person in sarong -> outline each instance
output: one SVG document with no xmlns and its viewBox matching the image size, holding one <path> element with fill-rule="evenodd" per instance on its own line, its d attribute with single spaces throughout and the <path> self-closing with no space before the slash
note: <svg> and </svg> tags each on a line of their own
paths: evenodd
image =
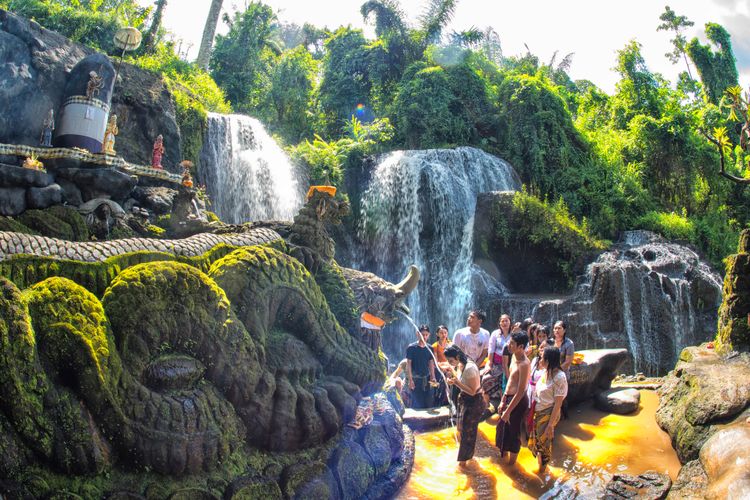
<svg viewBox="0 0 750 500">
<path fill-rule="evenodd" d="M 543 473 L 552 456 L 552 442 L 554 435 L 554 430 L 560 419 L 562 405 L 568 391 L 567 379 L 560 365 L 560 350 L 556 347 L 552 346 L 544 349 L 540 359 L 540 367 L 545 370 L 542 376 L 536 384 L 534 396 L 535 400 L 535 409 L 533 423 L 528 442 L 528 447 L 537 460 L 539 468 L 538 473 Z"/>
<path fill-rule="evenodd" d="M 467 461 L 473 458 L 479 422 L 486 407 L 482 394 L 478 366 L 454 343 L 444 351 L 449 367 L 447 383 L 459 389 L 457 431 L 460 442 L 457 460 L 460 466 L 465 466 Z"/>
<path fill-rule="evenodd" d="M 526 391 L 529 379 L 530 363 L 525 352 L 528 341 L 528 337 L 526 331 L 520 331 L 512 334 L 507 347 L 512 357 L 509 373 L 508 382 L 501 400 L 501 405 L 499 409 L 500 417 L 497 424 L 496 435 L 496 445 L 500 451 L 501 458 L 507 457 L 508 464 L 514 464 L 520 450 L 522 425 L 528 408 L 527 391 Z"/>
</svg>

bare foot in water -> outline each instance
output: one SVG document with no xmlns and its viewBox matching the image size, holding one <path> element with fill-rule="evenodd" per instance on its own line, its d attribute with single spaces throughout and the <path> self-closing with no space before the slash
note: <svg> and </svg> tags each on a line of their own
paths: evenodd
<svg viewBox="0 0 750 500">
<path fill-rule="evenodd" d="M 467 469 L 469 470 L 475 468 L 476 464 L 476 462 L 473 458 L 465 461 L 459 461 L 458 463 L 458 467 L 462 469 Z"/>
</svg>

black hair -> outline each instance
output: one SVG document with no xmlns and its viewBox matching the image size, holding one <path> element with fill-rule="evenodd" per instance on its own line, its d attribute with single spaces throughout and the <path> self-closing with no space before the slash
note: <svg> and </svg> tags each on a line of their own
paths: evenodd
<svg viewBox="0 0 750 500">
<path fill-rule="evenodd" d="M 538 336 L 541 332 L 542 333 L 549 339 L 550 335 L 550 328 L 546 325 L 540 324 L 537 329 L 536 333 L 537 333 Z"/>
<path fill-rule="evenodd" d="M 419 331 L 427 331 L 429 333 L 430 331 L 429 326 L 426 324 L 424 324 L 419 327 Z"/>
<path fill-rule="evenodd" d="M 561 365 L 560 360 L 561 355 L 559 349 L 553 345 L 554 346 L 548 347 L 544 350 L 542 355 L 543 359 L 547 362 L 547 383 L 550 384 L 554 376 L 554 370 L 559 370 Z"/>
<path fill-rule="evenodd" d="M 469 360 L 466 355 L 455 343 L 445 349 L 444 354 L 446 358 L 456 358 L 461 364 L 465 366 Z"/>
<path fill-rule="evenodd" d="M 522 331 L 527 331 L 529 327 L 533 324 L 533 319 L 529 317 L 529 318 L 524 319 L 521 323 L 520 327 Z"/>
<path fill-rule="evenodd" d="M 522 330 L 522 331 L 511 334 L 511 339 L 515 342 L 517 346 L 520 346 L 524 348 L 527 346 L 529 340 L 528 336 L 526 332 Z"/>
<path fill-rule="evenodd" d="M 470 312 L 473 314 L 481 321 L 484 322 L 486 319 L 486 314 L 483 310 L 479 309 L 474 309 Z"/>
</svg>

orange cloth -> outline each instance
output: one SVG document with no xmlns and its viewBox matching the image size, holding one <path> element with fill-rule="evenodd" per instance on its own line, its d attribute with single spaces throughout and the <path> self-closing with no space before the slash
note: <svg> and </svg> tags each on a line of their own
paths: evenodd
<svg viewBox="0 0 750 500">
<path fill-rule="evenodd" d="M 450 346 L 453 343 L 449 339 L 446 343 L 445 347 L 440 346 L 439 342 L 435 342 L 432 346 L 438 363 L 447 362 L 447 358 L 445 357 L 444 352 L 445 348 Z"/>
</svg>

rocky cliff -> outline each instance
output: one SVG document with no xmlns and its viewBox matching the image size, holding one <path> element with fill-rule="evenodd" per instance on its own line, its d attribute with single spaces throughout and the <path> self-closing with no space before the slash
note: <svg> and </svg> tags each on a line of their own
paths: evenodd
<svg viewBox="0 0 750 500">
<path fill-rule="evenodd" d="M 93 49 L 73 42 L 57 33 L 45 29 L 35 23 L 0 9 L 0 110 L 0 143 L 38 145 L 43 126 L 42 122 L 51 108 L 57 115 L 61 105 L 68 74 L 78 61 L 94 53 Z M 175 106 L 171 95 L 160 76 L 128 64 L 123 64 L 113 93 L 112 112 L 117 114 L 120 133 L 115 147 L 119 156 L 132 163 L 150 164 L 152 143 L 158 134 L 163 134 L 166 151 L 163 160 L 164 167 L 177 172 L 176 166 L 180 160 L 180 134 L 175 116 Z"/>
</svg>

